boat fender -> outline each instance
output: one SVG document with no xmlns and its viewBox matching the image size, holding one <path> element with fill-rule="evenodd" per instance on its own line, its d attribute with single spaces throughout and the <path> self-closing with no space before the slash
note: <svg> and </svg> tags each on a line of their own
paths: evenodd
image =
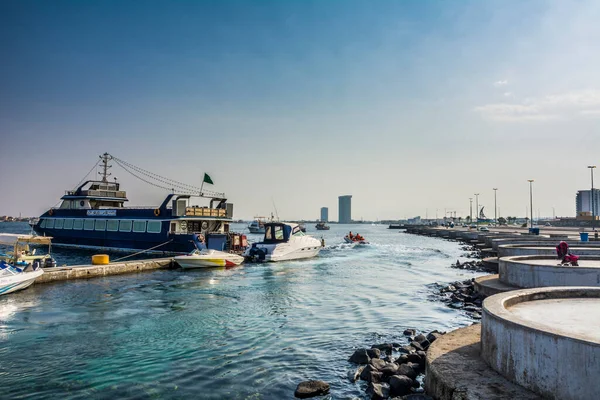
<svg viewBox="0 0 600 400">
<path fill-rule="evenodd" d="M 54 210 L 52 209 L 51 208 L 48 212 L 48 213 L 51 217 L 54 213 Z"/>
<path fill-rule="evenodd" d="M 161 209 L 157 208 L 155 209 L 154 210 L 154 215 L 158 217 L 160 214 L 160 210 Z"/>
</svg>

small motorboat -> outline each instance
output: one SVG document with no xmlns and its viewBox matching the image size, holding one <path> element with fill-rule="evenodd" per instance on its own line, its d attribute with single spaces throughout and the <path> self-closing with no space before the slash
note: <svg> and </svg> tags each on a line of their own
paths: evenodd
<svg viewBox="0 0 600 400">
<path fill-rule="evenodd" d="M 40 267 L 38 262 L 28 266 L 24 269 L 11 265 L 3 260 L 0 260 L 0 295 L 6 294 L 27 288 L 34 283 L 35 279 L 43 274 L 44 270 Z"/>
<path fill-rule="evenodd" d="M 330 230 L 330 226 L 328 225 L 324 222 L 318 222 L 315 227 L 318 230 Z"/>
<path fill-rule="evenodd" d="M 367 245 L 370 243 L 361 237 L 358 241 L 354 236 L 352 239 L 347 235 L 344 237 L 344 241 L 347 243 L 352 244 L 363 245 Z"/>
<path fill-rule="evenodd" d="M 13 247 L 13 250 L 6 253 L 0 253 L 0 259 L 11 265 L 19 268 L 23 268 L 30 264 L 37 262 L 39 266 L 46 268 L 55 267 L 57 262 L 52 258 L 51 253 L 52 237 L 46 236 L 40 236 L 20 234 L 0 233 L 0 245 Z M 35 253 L 38 249 L 34 248 L 32 250 L 31 246 L 41 246 L 48 245 L 48 253 L 44 254 Z"/>
<path fill-rule="evenodd" d="M 263 217 L 255 217 L 255 220 L 251 222 L 248 226 L 248 229 L 250 233 L 257 234 L 264 234 L 265 232 L 264 223 L 265 225 L 265 218 Z"/>
<path fill-rule="evenodd" d="M 281 222 L 265 223 L 265 233 L 263 241 L 258 243 L 253 243 L 251 247 L 247 249 L 244 255 L 247 260 L 256 262 L 285 261 L 316 257 L 324 245 L 321 241 L 303 232 L 298 224 Z"/>
<path fill-rule="evenodd" d="M 219 267 L 231 267 L 238 266 L 243 263 L 244 259 L 242 256 L 232 253 L 209 249 L 204 249 L 200 250 L 195 250 L 188 254 L 175 257 L 174 260 L 184 269 Z"/>
</svg>

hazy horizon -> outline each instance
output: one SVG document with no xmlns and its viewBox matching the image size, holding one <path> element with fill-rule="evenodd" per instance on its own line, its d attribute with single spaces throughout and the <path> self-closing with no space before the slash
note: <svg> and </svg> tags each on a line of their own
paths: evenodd
<svg viewBox="0 0 600 400">
<path fill-rule="evenodd" d="M 334 2 L 306 1 L 104 1 L 100 2 L 0 0 L 0 50 L 4 56 L 0 68 L 0 130 L 3 160 L 0 176 L 3 192 L 0 214 L 37 216 L 54 205 L 83 178 L 104 151 L 147 170 L 198 187 L 206 171 L 216 184 L 209 189 L 225 192 L 234 206 L 236 220 L 271 214 L 274 201 L 281 219 L 318 219 L 321 207 L 328 207 L 330 220 L 338 220 L 338 195 L 351 194 L 353 220 L 398 219 L 442 215 L 445 209 L 463 217 L 469 214 L 469 198 L 480 192 L 479 202 L 493 218 L 494 188 L 498 188 L 499 215 L 524 216 L 529 203 L 529 179 L 534 179 L 534 215 L 575 216 L 575 192 L 591 188 L 588 165 L 600 164 L 600 86 L 598 44 L 600 37 L 600 2 L 588 1 L 354 1 Z M 157 205 L 167 193 L 147 185 L 115 166 L 112 171 L 127 190 L 131 205 Z"/>
</svg>

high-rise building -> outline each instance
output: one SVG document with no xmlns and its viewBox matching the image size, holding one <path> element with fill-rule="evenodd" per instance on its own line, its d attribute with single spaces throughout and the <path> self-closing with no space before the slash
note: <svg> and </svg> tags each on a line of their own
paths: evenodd
<svg viewBox="0 0 600 400">
<path fill-rule="evenodd" d="M 342 196 L 339 196 L 339 224 L 347 224 L 352 222 L 351 211 L 351 201 L 352 195 L 346 195 Z"/>
<path fill-rule="evenodd" d="M 320 211 L 320 216 L 321 214 L 320 221 L 324 222 L 328 222 L 328 208 L 326 207 L 322 207 Z"/>
<path fill-rule="evenodd" d="M 592 216 L 592 211 L 591 190 L 581 190 L 577 192 L 576 199 L 576 216 L 584 215 L 587 213 Z M 594 207 L 593 211 L 595 216 L 600 216 L 600 189 L 594 189 Z"/>
</svg>

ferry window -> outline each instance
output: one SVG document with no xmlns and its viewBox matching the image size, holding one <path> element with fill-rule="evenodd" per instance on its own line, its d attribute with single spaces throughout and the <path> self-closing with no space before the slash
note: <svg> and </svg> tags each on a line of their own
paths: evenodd
<svg viewBox="0 0 600 400">
<path fill-rule="evenodd" d="M 66 229 L 72 229 L 73 227 L 73 219 L 65 219 L 63 228 Z"/>
<path fill-rule="evenodd" d="M 41 228 L 45 228 L 46 226 L 46 221 L 48 220 L 44 219 L 41 219 L 40 226 Z"/>
<path fill-rule="evenodd" d="M 85 219 L 84 222 L 84 230 L 94 230 L 94 224 L 95 220 L 93 219 Z"/>
<path fill-rule="evenodd" d="M 82 230 L 83 228 L 83 219 L 75 219 L 73 223 L 73 229 L 76 230 Z"/>
<path fill-rule="evenodd" d="M 57 229 L 62 229 L 63 227 L 64 220 L 62 219 L 56 219 L 54 228 Z"/>
<path fill-rule="evenodd" d="M 281 226 L 275 226 L 275 239 L 278 240 L 282 240 L 284 239 L 283 230 Z"/>
<path fill-rule="evenodd" d="M 96 220 L 95 223 L 95 230 L 98 231 L 104 231 L 106 228 L 106 220 Z"/>
<path fill-rule="evenodd" d="M 148 221 L 147 224 L 147 232 L 150 233 L 160 233 L 161 231 L 161 222 L 159 221 Z"/>
<path fill-rule="evenodd" d="M 47 219 L 46 221 L 46 225 L 45 227 L 50 229 L 54 228 L 54 219 Z"/>
<path fill-rule="evenodd" d="M 119 231 L 126 232 L 131 232 L 132 226 L 132 220 L 121 220 L 120 222 Z"/>
<path fill-rule="evenodd" d="M 106 226 L 106 230 L 109 231 L 113 232 L 118 231 L 119 221 L 117 220 L 108 220 Z"/>
<path fill-rule="evenodd" d="M 146 221 L 141 221 L 137 220 L 133 222 L 133 232 L 145 232 L 146 230 Z"/>
</svg>

